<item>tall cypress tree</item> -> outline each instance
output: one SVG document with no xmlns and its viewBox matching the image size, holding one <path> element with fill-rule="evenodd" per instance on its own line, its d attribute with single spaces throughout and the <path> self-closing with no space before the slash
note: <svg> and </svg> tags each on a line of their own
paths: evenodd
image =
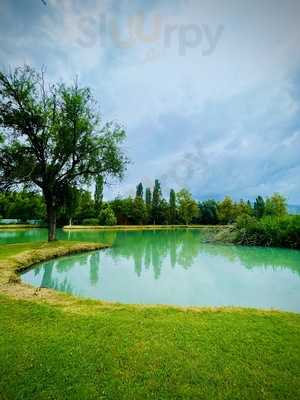
<svg viewBox="0 0 300 400">
<path fill-rule="evenodd" d="M 255 201 L 254 204 L 254 213 L 257 218 L 262 218 L 265 213 L 265 202 L 262 196 L 258 196 Z"/>
<path fill-rule="evenodd" d="M 156 179 L 155 182 L 153 191 L 152 206 L 152 222 L 155 224 L 159 223 L 160 212 L 161 200 L 162 196 L 161 187 L 159 180 Z"/>
<path fill-rule="evenodd" d="M 143 198 L 143 187 L 142 183 L 139 183 L 136 188 L 136 197 Z"/>
<path fill-rule="evenodd" d="M 151 190 L 150 188 L 146 188 L 145 196 L 146 212 L 147 216 L 146 219 L 147 223 L 151 223 L 152 215 L 151 217 L 152 200 L 152 195 Z"/>
<path fill-rule="evenodd" d="M 176 222 L 176 213 L 177 215 L 176 208 L 176 195 L 174 190 L 172 189 L 170 190 L 169 205 L 169 212 L 170 216 L 169 221 L 171 224 L 175 224 Z"/>
<path fill-rule="evenodd" d="M 146 188 L 145 196 L 145 200 L 146 206 L 150 208 L 151 207 L 152 197 L 151 190 L 150 188 Z"/>
</svg>

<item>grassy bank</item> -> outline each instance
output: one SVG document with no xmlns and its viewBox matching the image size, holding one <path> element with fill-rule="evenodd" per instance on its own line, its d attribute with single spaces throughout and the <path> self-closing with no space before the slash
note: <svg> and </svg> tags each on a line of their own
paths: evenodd
<svg viewBox="0 0 300 400">
<path fill-rule="evenodd" d="M 40 262 L 55 258 L 69 255 L 81 252 L 97 250 L 108 247 L 107 245 L 96 243 L 84 243 L 68 241 L 58 241 L 50 243 L 44 242 L 37 242 L 13 244 L 4 245 L 0 245 L 0 292 L 7 294 L 14 297 L 32 299 L 36 298 L 36 289 L 33 288 L 20 282 L 19 273 L 24 270 Z M 62 295 L 56 292 L 46 289 L 42 289 L 39 293 L 40 298 L 43 294 L 44 299 L 61 300 Z"/>
<path fill-rule="evenodd" d="M 300 395 L 300 314 L 242 309 L 204 309 L 198 308 L 182 309 L 160 306 L 130 306 L 80 299 L 44 288 L 37 296 L 36 289 L 19 283 L 14 277 L 16 272 L 39 260 L 91 249 L 98 245 L 67 242 L 33 243 L 0 246 L 0 399 L 208 399 L 298 399 Z"/>
</svg>

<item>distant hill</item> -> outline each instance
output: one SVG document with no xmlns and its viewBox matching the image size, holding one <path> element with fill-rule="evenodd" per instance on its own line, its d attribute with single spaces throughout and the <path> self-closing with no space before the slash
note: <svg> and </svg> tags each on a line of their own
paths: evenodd
<svg viewBox="0 0 300 400">
<path fill-rule="evenodd" d="M 288 205 L 288 210 L 289 214 L 300 214 L 300 205 Z"/>
</svg>

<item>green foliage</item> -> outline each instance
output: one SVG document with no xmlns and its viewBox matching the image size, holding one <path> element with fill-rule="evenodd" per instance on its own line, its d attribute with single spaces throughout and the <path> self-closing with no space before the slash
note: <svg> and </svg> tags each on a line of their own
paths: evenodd
<svg viewBox="0 0 300 400">
<path fill-rule="evenodd" d="M 13 219 L 19 219 L 23 222 L 30 220 L 45 220 L 46 212 L 45 208 L 45 204 L 42 196 L 37 193 L 31 192 L 25 190 L 20 192 L 6 192 L 0 194 L 0 213 L 2 218 Z"/>
<path fill-rule="evenodd" d="M 155 224 L 160 224 L 161 210 L 161 203 L 162 197 L 161 186 L 159 180 L 156 179 L 155 182 L 153 191 L 152 204 L 152 222 Z"/>
<path fill-rule="evenodd" d="M 100 212 L 103 200 L 103 192 L 104 182 L 103 175 L 102 177 L 101 175 L 96 178 L 96 184 L 94 197 L 95 205 L 95 210 L 98 215 Z"/>
<path fill-rule="evenodd" d="M 176 196 L 174 189 L 170 191 L 169 203 L 162 197 L 160 183 L 156 181 L 154 189 L 154 204 L 155 214 L 151 202 L 151 188 L 146 189 L 146 201 L 139 195 L 134 198 L 130 197 L 124 199 L 118 198 L 105 204 L 99 213 L 90 192 L 70 186 L 66 186 L 64 196 L 65 202 L 59 214 L 58 222 L 61 226 L 69 223 L 86 225 L 142 225 L 154 223 L 158 225 L 189 224 L 191 223 L 212 225 L 223 224 L 233 224 L 231 228 L 226 229 L 221 235 L 219 231 L 217 240 L 236 241 L 241 244 L 269 246 L 277 246 L 299 248 L 299 217 L 290 217 L 286 215 L 286 199 L 277 193 L 265 200 L 259 196 L 253 208 L 249 201 L 240 200 L 237 204 L 229 197 L 218 203 L 213 200 L 202 201 L 197 204 L 190 193 L 183 188 Z M 45 215 L 45 204 L 41 195 L 26 191 L 20 192 L 8 192 L 0 194 L 0 215 L 4 218 L 20 219 L 25 222 L 29 219 L 43 219 Z M 255 215 L 261 215 L 262 209 L 265 215 L 258 219 Z M 137 186 L 142 189 L 142 184 Z"/>
<path fill-rule="evenodd" d="M 164 225 L 169 223 L 169 203 L 163 198 L 160 203 L 159 211 L 158 216 L 158 224 L 160 224 Z"/>
<path fill-rule="evenodd" d="M 83 219 L 82 221 L 82 225 L 93 226 L 95 226 L 99 225 L 99 220 L 96 218 L 89 218 L 87 219 Z"/>
<path fill-rule="evenodd" d="M 150 188 L 146 188 L 145 198 L 146 206 L 149 208 L 151 208 L 152 202 L 152 197 L 151 190 Z"/>
<path fill-rule="evenodd" d="M 290 216 L 272 217 L 268 216 L 258 219 L 244 215 L 239 217 L 236 225 L 237 237 L 236 241 L 241 244 L 247 245 L 283 247 L 294 248 L 300 249 L 300 216 Z"/>
<path fill-rule="evenodd" d="M 76 222 L 79 222 L 85 219 L 95 218 L 97 217 L 95 208 L 95 204 L 94 201 L 90 192 L 85 190 L 79 190 L 77 196 L 77 208 L 75 209 L 74 218 Z"/>
<path fill-rule="evenodd" d="M 170 190 L 169 203 L 169 223 L 172 224 L 176 224 L 177 219 L 177 215 L 176 198 L 176 194 L 174 190 L 172 189 Z"/>
<path fill-rule="evenodd" d="M 256 218 L 262 218 L 264 216 L 265 212 L 265 202 L 262 196 L 258 196 L 255 201 L 254 204 L 254 214 Z"/>
<path fill-rule="evenodd" d="M 223 201 L 221 201 L 218 205 L 218 213 L 219 219 L 222 224 L 229 224 L 234 222 L 236 218 L 237 213 L 236 211 L 236 207 L 232 199 L 228 196 L 226 196 Z"/>
<path fill-rule="evenodd" d="M 121 126 L 111 123 L 100 125 L 101 119 L 95 107 L 95 102 L 89 88 L 80 88 L 76 81 L 73 85 L 53 84 L 49 89 L 45 87 L 43 74 L 38 73 L 30 67 L 26 66 L 22 68 L 17 68 L 11 73 L 0 72 L 0 127 L 4 129 L 0 146 L 0 188 L 5 189 L 23 186 L 31 186 L 38 187 L 42 192 L 45 200 L 49 227 L 49 240 L 55 240 L 56 220 L 56 215 L 63 206 L 65 200 L 64 196 L 69 186 L 78 187 L 84 184 L 89 184 L 99 176 L 122 177 L 127 160 L 124 156 L 120 146 L 125 137 L 125 133 Z"/>
<path fill-rule="evenodd" d="M 281 195 L 277 193 L 274 193 L 269 199 L 268 197 L 265 201 L 261 196 L 258 196 L 254 204 L 254 216 L 259 219 L 265 216 L 274 216 L 280 217 L 286 215 L 287 215 L 287 203 L 285 198 Z"/>
<path fill-rule="evenodd" d="M 116 225 L 117 221 L 117 219 L 112 208 L 111 207 L 107 202 L 102 208 L 99 215 L 99 221 L 100 225 L 105 225 L 109 226 Z"/>
<path fill-rule="evenodd" d="M 211 225 L 215 225 L 219 223 L 218 206 L 217 202 L 214 200 L 209 200 L 199 203 L 200 214 L 200 218 L 199 222 L 204 224 Z"/>
<path fill-rule="evenodd" d="M 150 188 L 146 188 L 145 197 L 145 202 L 147 214 L 146 220 L 147 224 L 151 223 L 152 207 L 152 195 L 151 190 Z"/>
<path fill-rule="evenodd" d="M 135 224 L 140 225 L 142 225 L 146 223 L 147 219 L 147 209 L 143 199 L 139 194 L 133 201 L 132 206 L 132 211 L 131 215 Z"/>
<path fill-rule="evenodd" d="M 81 191 L 74 187 L 68 186 L 67 185 L 64 195 L 64 203 L 63 207 L 60 211 L 59 213 L 58 220 L 59 224 L 64 225 L 67 223 L 71 226 L 74 217 L 80 205 L 81 197 Z"/>
<path fill-rule="evenodd" d="M 287 215 L 287 203 L 285 198 L 281 195 L 277 193 L 274 193 L 271 198 L 267 198 L 265 204 L 265 215 L 270 216 L 275 216 L 280 217 L 286 215 Z"/>
<path fill-rule="evenodd" d="M 143 187 L 142 183 L 139 183 L 136 188 L 136 197 L 138 197 L 142 199 L 143 199 Z"/>
<path fill-rule="evenodd" d="M 240 202 L 235 205 L 236 209 L 236 216 L 245 215 L 252 216 L 253 214 L 253 210 L 250 202 L 249 201 L 245 202 L 242 198 L 240 201 Z"/>
<path fill-rule="evenodd" d="M 199 209 L 197 203 L 193 199 L 191 193 L 185 189 L 182 189 L 181 191 L 177 193 L 178 210 L 178 214 L 179 220 L 183 221 L 186 225 L 190 224 L 193 219 L 198 217 L 199 213 Z"/>
<path fill-rule="evenodd" d="M 133 202 L 132 198 L 128 197 L 130 198 L 120 199 L 122 198 L 117 198 L 110 203 L 112 209 L 117 219 L 117 224 L 120 225 L 127 225 L 132 223 L 133 206 Z"/>
</svg>

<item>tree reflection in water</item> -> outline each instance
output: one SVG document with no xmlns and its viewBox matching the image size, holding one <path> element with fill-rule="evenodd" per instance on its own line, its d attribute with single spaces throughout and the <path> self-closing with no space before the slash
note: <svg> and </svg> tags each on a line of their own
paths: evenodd
<svg viewBox="0 0 300 400">
<path fill-rule="evenodd" d="M 185 230 L 158 231 L 127 231 L 94 233 L 92 240 L 113 243 L 113 247 L 105 251 L 114 261 L 116 265 L 120 265 L 123 259 L 129 261 L 138 277 L 142 275 L 144 270 L 151 270 L 155 279 L 159 279 L 163 265 L 169 264 L 173 269 L 180 267 L 187 270 L 196 262 L 200 254 L 216 258 L 221 257 L 226 259 L 232 263 L 237 261 L 248 269 L 260 268 L 289 269 L 300 276 L 300 252 L 282 249 L 268 249 L 227 245 L 217 245 L 205 243 L 206 236 L 204 232 L 197 230 Z M 60 284 L 52 276 L 54 270 L 59 273 L 65 273 L 76 266 L 88 268 L 90 284 L 96 286 L 100 278 L 101 259 L 104 254 L 102 250 L 88 254 L 77 255 L 73 257 L 62 258 L 39 266 L 35 273 L 43 272 L 41 286 L 46 287 L 55 287 L 68 292 L 72 292 L 72 287 L 68 287 L 67 280 Z M 79 235 L 84 235 L 83 231 Z M 76 236 L 76 240 L 80 239 Z"/>
<path fill-rule="evenodd" d="M 100 252 L 96 252 L 95 254 L 89 256 L 89 266 L 90 274 L 89 276 L 91 285 L 94 286 L 96 286 L 99 280 L 99 276 L 100 260 Z"/>
</svg>

